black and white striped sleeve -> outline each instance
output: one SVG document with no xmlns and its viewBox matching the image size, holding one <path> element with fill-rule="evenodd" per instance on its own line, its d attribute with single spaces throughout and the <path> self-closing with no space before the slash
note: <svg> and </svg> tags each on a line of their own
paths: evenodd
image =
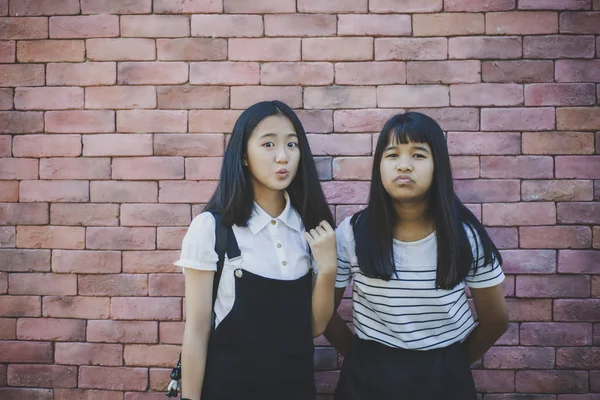
<svg viewBox="0 0 600 400">
<path fill-rule="evenodd" d="M 354 241 L 352 228 L 350 222 L 350 217 L 348 217 L 340 224 L 336 230 L 337 254 L 338 266 L 335 287 L 338 288 L 345 288 L 350 282 L 352 277 L 351 262 L 352 258 L 349 249 L 353 252 L 354 250 Z"/>
<path fill-rule="evenodd" d="M 491 263 L 485 264 L 485 259 L 482 244 L 476 232 L 465 226 L 471 245 L 474 261 L 471 270 L 465 279 L 466 285 L 472 288 L 483 288 L 492 287 L 498 285 L 504 281 L 505 277 L 498 259 L 494 257 Z"/>
</svg>

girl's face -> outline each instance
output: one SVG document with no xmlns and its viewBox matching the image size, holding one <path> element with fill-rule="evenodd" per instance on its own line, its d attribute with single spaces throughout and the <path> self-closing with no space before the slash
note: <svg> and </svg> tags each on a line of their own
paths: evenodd
<svg viewBox="0 0 600 400">
<path fill-rule="evenodd" d="M 286 190 L 296 175 L 300 159 L 300 150 L 298 144 L 298 137 L 294 127 L 290 120 L 282 115 L 272 115 L 262 120 L 252 132 L 248 140 L 246 153 L 242 161 L 249 169 L 255 192 L 266 189 L 276 191 Z"/>
<path fill-rule="evenodd" d="M 396 141 L 391 133 L 389 141 L 384 151 L 380 165 L 380 172 L 383 185 L 387 192 L 393 200 L 402 202 L 420 200 L 426 196 L 429 191 L 433 181 L 434 163 L 431 149 L 428 144 L 409 141 L 407 144 L 402 144 Z"/>
</svg>

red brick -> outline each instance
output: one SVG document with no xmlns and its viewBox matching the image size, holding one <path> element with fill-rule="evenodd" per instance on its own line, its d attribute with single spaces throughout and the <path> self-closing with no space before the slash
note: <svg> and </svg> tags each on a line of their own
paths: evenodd
<svg viewBox="0 0 600 400">
<path fill-rule="evenodd" d="M 53 389 L 36 389 L 14 388 L 2 387 L 0 390 L 0 395 L 4 399 L 10 400 L 14 399 L 25 400 L 53 400 Z M 6 385 L 6 367 L 4 367 L 3 379 L 4 379 L 3 385 Z"/>
<path fill-rule="evenodd" d="M 114 111 L 104 110 L 100 111 L 90 110 L 75 110 L 71 111 L 50 111 L 45 113 L 45 128 L 47 132 L 58 133 L 89 133 L 114 132 L 115 128 L 114 119 Z"/>
<path fill-rule="evenodd" d="M 484 133 L 476 132 L 448 132 L 447 137 L 448 150 L 451 155 L 467 155 L 496 154 L 500 155 L 519 154 L 521 151 L 521 137 L 519 133 L 515 132 L 488 132 Z"/>
<path fill-rule="evenodd" d="M 263 35 L 263 21 L 261 15 L 216 15 L 192 15 L 191 20 L 191 36 L 222 37 L 259 37 Z"/>
<path fill-rule="evenodd" d="M 586 248 L 590 247 L 592 237 L 590 228 L 583 226 L 554 226 L 550 227 L 525 227 L 519 228 L 520 234 L 520 246 L 523 248 L 557 248 L 561 249 L 576 248 Z"/>
<path fill-rule="evenodd" d="M 158 156 L 195 156 L 206 157 L 219 156 L 223 155 L 224 147 L 224 143 L 223 136 L 219 134 L 158 134 L 154 136 L 154 154 Z"/>
<path fill-rule="evenodd" d="M 18 0 L 20 1 L 10 0 L 10 11 L 11 15 L 16 16 L 45 15 L 65 15 L 78 14 L 80 11 L 79 0 L 64 0 L 57 4 L 52 0 Z"/>
<path fill-rule="evenodd" d="M 590 0 L 520 0 L 518 6 L 519 9 L 532 10 L 540 9 L 545 10 L 559 10 L 561 11 L 566 10 L 589 9 L 590 5 Z"/>
<path fill-rule="evenodd" d="M 225 39 L 191 38 L 183 38 L 179 39 L 157 39 L 157 49 L 158 59 L 170 61 L 177 60 L 204 61 L 205 60 L 227 60 L 227 42 Z"/>
<path fill-rule="evenodd" d="M 312 151 L 313 155 L 346 155 L 350 156 L 357 155 L 371 155 L 371 135 L 344 134 L 322 135 L 314 135 L 310 134 L 308 138 Z"/>
<path fill-rule="evenodd" d="M 89 185 L 88 181 L 66 180 L 49 181 L 34 180 L 20 181 L 20 192 L 19 196 L 21 201 L 30 202 L 85 202 L 89 201 Z"/>
<path fill-rule="evenodd" d="M 560 17 L 560 32 L 563 33 L 586 34 L 600 34 L 600 13 L 596 12 L 563 12 Z"/>
<path fill-rule="evenodd" d="M 592 250 L 582 250 L 580 251 L 566 250 L 559 251 L 558 266 L 558 271 L 561 273 L 576 273 L 591 274 L 599 272 L 597 266 L 600 265 L 600 252 Z"/>
<path fill-rule="evenodd" d="M 74 109 L 79 108 L 83 108 L 83 88 L 68 88 L 39 87 L 41 88 L 15 88 L 15 109 L 30 110 Z"/>
<path fill-rule="evenodd" d="M 493 84 L 486 83 L 482 84 L 474 84 L 452 85 L 450 89 L 450 98 L 452 106 L 514 106 L 523 105 L 523 89 L 521 85 L 513 84 Z"/>
<path fill-rule="evenodd" d="M 155 368 L 151 368 L 150 371 L 150 389 L 156 391 L 163 391 L 163 392 L 167 389 L 171 368 L 161 368 L 163 369 Z M 172 360 L 171 364 L 174 362 Z M 172 359 L 175 360 L 175 358 Z"/>
<path fill-rule="evenodd" d="M 41 272 L 46 271 L 50 271 L 50 250 L 33 250 L 11 249 L 0 249 L 0 268 L 2 271 L 15 272 L 30 272 L 37 271 Z"/>
<path fill-rule="evenodd" d="M 523 153 L 528 154 L 546 154 L 550 155 L 569 154 L 593 154 L 593 147 L 594 137 L 593 133 L 575 132 L 525 132 L 523 135 Z"/>
<path fill-rule="evenodd" d="M 109 367 L 89 366 L 83 366 L 79 368 L 79 388 L 88 388 L 114 390 L 126 390 L 143 391 L 147 389 L 148 385 L 148 368 Z"/>
<path fill-rule="evenodd" d="M 339 13 L 366 12 L 368 8 L 367 4 L 368 0 L 331 0 L 327 2 L 324 2 L 316 0 L 297 0 L 298 5 L 297 6 L 299 12 L 317 13 Z"/>
<path fill-rule="evenodd" d="M 482 370 L 473 370 L 473 376 L 477 389 L 483 393 L 496 392 L 514 392 L 514 381 L 515 371 L 504 371 Z"/>
<path fill-rule="evenodd" d="M 47 65 L 47 84 L 55 86 L 66 85 L 84 86 L 107 85 L 114 85 L 116 82 L 116 63 L 112 62 L 87 62 L 82 64 L 72 63 L 51 63 Z"/>
<path fill-rule="evenodd" d="M 230 105 L 232 109 L 245 109 L 257 102 L 271 100 L 275 98 L 286 103 L 289 107 L 298 108 L 302 106 L 302 87 L 298 86 L 235 86 L 231 88 L 231 94 Z"/>
<path fill-rule="evenodd" d="M 387 86 L 379 86 L 377 89 L 377 105 L 381 107 L 440 107 L 449 106 L 449 94 L 447 86 L 435 85 L 391 85 Z M 367 100 L 369 98 L 355 89 L 357 97 Z M 349 104 L 342 103 L 339 108 L 351 108 Z M 372 105 L 366 103 L 363 108 L 367 108 Z M 341 96 L 342 99 L 347 96 Z M 344 92 L 340 89 L 339 92 Z"/>
<path fill-rule="evenodd" d="M 0 18 L 0 40 L 22 40 L 43 39 L 48 38 L 48 18 L 36 17 L 23 17 L 19 18 Z"/>
<path fill-rule="evenodd" d="M 23 133 L 38 133 L 43 131 L 44 127 L 44 123 L 43 114 L 38 111 L 0 111 L 0 133 L 16 134 Z"/>
<path fill-rule="evenodd" d="M 375 40 L 375 60 L 443 60 L 448 58 L 448 39 L 444 38 L 379 38 Z"/>
<path fill-rule="evenodd" d="M 0 316 L 7 317 L 37 317 L 41 316 L 41 304 L 39 296 L 8 296 L 0 296 Z"/>
<path fill-rule="evenodd" d="M 540 321 L 552 321 L 552 300 L 548 299 L 507 299 L 507 303 L 510 321 L 518 322 L 525 321 L 529 322 Z"/>
<path fill-rule="evenodd" d="M 229 59 L 233 61 L 296 61 L 300 60 L 301 39 L 297 38 L 271 38 L 249 39 L 242 38 L 238 39 L 229 39 Z"/>
<path fill-rule="evenodd" d="M 151 86 L 107 86 L 105 87 L 90 87 L 85 89 L 85 104 L 86 108 L 99 109 L 128 109 L 151 108 L 156 108 L 157 104 L 156 97 L 156 88 Z"/>
<path fill-rule="evenodd" d="M 12 340 L 16 339 L 16 324 L 17 320 L 13 318 L 9 319 L 10 318 L 0 318 L 0 340 Z M 0 371 L 0 375 L 4 375 L 4 377 L 0 379 L 0 384 L 5 378 L 5 371 Z"/>
<path fill-rule="evenodd" d="M 159 328 L 159 333 L 160 343 L 181 344 L 183 339 L 183 335 L 185 323 L 181 322 L 161 322 Z"/>
<path fill-rule="evenodd" d="M 91 274 L 100 273 L 104 274 L 109 273 L 117 273 L 121 271 L 121 256 L 120 252 L 112 251 L 79 251 L 55 250 L 52 255 L 52 271 L 59 273 L 78 273 Z"/>
<path fill-rule="evenodd" d="M 523 56 L 529 58 L 555 59 L 562 58 L 594 58 L 595 41 L 593 36 L 556 35 L 550 36 L 528 36 L 523 39 Z"/>
<path fill-rule="evenodd" d="M 78 227 L 39 226 L 17 226 L 17 247 L 28 248 L 48 248 L 52 249 L 56 248 L 69 249 L 83 249 L 85 244 L 85 229 Z"/>
<path fill-rule="evenodd" d="M 123 400 L 123 392 L 115 391 L 96 390 L 74 389 L 54 389 L 54 400 Z"/>
<path fill-rule="evenodd" d="M 584 323 L 522 323 L 520 330 L 520 343 L 523 345 L 530 345 L 535 346 L 541 343 L 551 346 L 588 346 L 592 344 L 592 324 Z"/>
<path fill-rule="evenodd" d="M 87 226 L 117 226 L 119 223 L 118 214 L 119 216 L 119 206 L 116 204 L 52 204 L 50 214 L 51 224 L 56 225 Z"/>
<path fill-rule="evenodd" d="M 109 314 L 109 298 L 73 296 L 45 296 L 43 299 L 43 309 L 44 317 L 68 318 L 91 319 L 108 318 Z"/>
<path fill-rule="evenodd" d="M 481 176 L 485 178 L 524 178 L 528 179 L 553 178 L 553 163 L 551 157 L 535 156 L 507 156 L 503 157 L 497 156 L 486 156 L 481 158 Z"/>
<path fill-rule="evenodd" d="M 52 343 L 48 342 L 29 342 L 7 341 L 2 341 L 0 344 L 0 361 L 7 363 L 53 363 L 53 354 Z"/>
<path fill-rule="evenodd" d="M 39 365 L 29 364 L 25 365 L 13 364 L 8 366 L 8 384 L 11 386 L 62 388 L 72 388 L 77 386 L 77 366 Z"/>
<path fill-rule="evenodd" d="M 459 157 L 455 156 L 451 158 L 452 175 L 454 179 L 471 179 L 479 177 L 480 165 L 478 157 Z"/>
<path fill-rule="evenodd" d="M 455 190 L 460 199 L 464 202 L 471 203 L 481 203 L 505 201 L 507 202 L 520 200 L 519 191 L 520 189 L 519 180 L 461 180 L 454 183 Z"/>
<path fill-rule="evenodd" d="M 564 224 L 575 224 L 579 223 L 592 224 L 600 224 L 600 203 L 596 202 L 571 202 L 569 203 L 561 203 L 557 204 L 558 222 Z"/>
<path fill-rule="evenodd" d="M 0 181 L 0 201 L 5 202 L 18 202 L 19 183 L 18 181 Z"/>
<path fill-rule="evenodd" d="M 171 367 L 176 360 L 180 352 L 180 346 L 164 345 L 126 345 L 124 352 L 124 357 L 125 365 L 132 366 L 143 366 L 166 367 Z"/>
<path fill-rule="evenodd" d="M 118 38 L 110 39 L 90 39 L 86 41 L 87 59 L 95 61 L 135 61 L 156 60 L 156 45 L 154 39 L 132 38 Z"/>
<path fill-rule="evenodd" d="M 493 226 L 534 225 L 551 225 L 556 223 L 556 209 L 554 203 L 527 203 L 505 204 L 498 203 L 494 204 L 483 204 L 483 218 L 484 224 Z"/>
<path fill-rule="evenodd" d="M 153 154 L 152 134 L 99 134 L 97 135 L 89 135 L 83 136 L 83 156 L 148 156 Z"/>
<path fill-rule="evenodd" d="M 50 38 L 82 38 L 105 37 L 114 37 L 119 36 L 119 17 L 115 15 L 95 15 L 91 16 L 85 16 L 51 17 L 49 20 L 49 26 Z"/>
<path fill-rule="evenodd" d="M 480 59 L 503 59 L 520 58 L 522 55 L 522 41 L 521 37 L 456 37 L 450 38 L 448 42 L 449 59 L 467 59 L 471 58 Z"/>
<path fill-rule="evenodd" d="M 46 158 L 40 160 L 40 179 L 110 179 L 110 158 Z"/>
<path fill-rule="evenodd" d="M 5 179 L 9 180 L 18 179 L 37 179 L 38 175 L 38 159 L 26 159 L 4 158 L 0 158 L 0 179 Z"/>
<path fill-rule="evenodd" d="M 93 321 L 88 321 L 87 330 L 87 339 L 91 342 L 107 342 L 130 343 L 156 343 L 158 340 L 158 322 L 154 321 L 128 321 L 97 320 Z"/>
<path fill-rule="evenodd" d="M 514 9 L 515 5 L 515 0 L 446 0 L 444 3 L 444 11 L 449 12 L 478 12 L 501 11 Z"/>
<path fill-rule="evenodd" d="M 600 179 L 600 157 L 596 156 L 560 156 L 556 158 L 556 178 L 585 179 Z"/>
<path fill-rule="evenodd" d="M 393 12 L 406 13 L 429 12 L 437 12 L 442 10 L 442 0 L 407 0 L 400 3 L 394 0 L 371 0 L 369 3 L 369 11 L 373 13 L 388 13 Z"/>
<path fill-rule="evenodd" d="M 337 180 L 370 180 L 371 176 L 371 170 L 373 161 L 371 157 L 343 157 L 339 158 L 335 158 L 333 162 L 333 178 Z"/>
<path fill-rule="evenodd" d="M 554 12 L 508 12 L 486 13 L 486 34 L 491 35 L 526 35 L 549 34 L 558 32 L 558 13 Z"/>
<path fill-rule="evenodd" d="M 165 397 L 162 389 L 161 392 L 129 392 L 125 393 L 125 400 L 161 400 Z M 170 379 L 168 375 L 164 378 L 168 381 Z M 152 369 L 150 372 L 152 373 Z M 166 387 L 165 389 L 164 391 L 166 391 Z M 152 374 L 151 377 L 152 380 Z"/>
<path fill-rule="evenodd" d="M 407 65 L 407 83 L 475 83 L 481 81 L 481 70 L 479 61 L 431 61 L 429 62 L 409 62 Z"/>
<path fill-rule="evenodd" d="M 312 109 L 353 108 L 368 108 L 375 107 L 377 102 L 377 95 L 375 87 L 359 87 L 337 86 L 330 86 L 328 87 L 309 87 L 304 89 L 304 107 Z M 379 104 L 385 106 L 385 104 Z"/>
<path fill-rule="evenodd" d="M 367 201 L 369 184 L 368 182 L 338 182 L 333 181 L 329 182 L 324 182 L 322 186 L 328 202 L 338 204 L 366 204 Z"/>
<path fill-rule="evenodd" d="M 223 160 L 222 157 L 201 157 L 199 158 L 186 158 L 185 163 L 186 175 L 186 179 L 197 180 L 219 180 L 221 168 Z"/>
<path fill-rule="evenodd" d="M 181 268 L 172 264 L 180 257 L 180 251 L 147 251 L 143 252 L 137 251 L 125 251 L 123 254 L 123 273 L 166 273 L 181 272 Z"/>
<path fill-rule="evenodd" d="M 90 195 L 92 202 L 121 203 L 137 203 L 141 202 L 146 203 L 158 201 L 158 186 L 156 182 L 134 182 L 112 181 L 99 181 L 90 183 Z"/>
<path fill-rule="evenodd" d="M 356 62 L 354 63 L 337 63 L 335 66 L 335 78 L 336 84 L 364 85 L 385 84 L 402 84 L 406 82 L 406 65 L 402 62 Z"/>
<path fill-rule="evenodd" d="M 9 293 L 13 295 L 77 295 L 77 279 L 75 275 L 68 275 L 40 273 L 29 273 L 27 274 L 11 274 L 9 277 Z"/>
<path fill-rule="evenodd" d="M 125 62 L 119 63 L 118 70 L 118 83 L 123 84 L 180 84 L 188 81 L 188 65 L 183 62 Z"/>
<path fill-rule="evenodd" d="M 593 199 L 593 187 L 591 181 L 581 180 L 532 180 L 530 181 L 522 181 L 521 191 L 523 201 L 589 201 Z"/>
<path fill-rule="evenodd" d="M 183 181 L 179 182 L 175 181 L 160 181 L 159 198 L 159 202 L 164 203 L 206 203 L 215 191 L 217 182 L 211 181 L 201 182 Z"/>
<path fill-rule="evenodd" d="M 16 326 L 17 338 L 20 340 L 39 340 L 62 341 L 85 341 L 86 321 L 82 320 L 66 319 L 38 318 L 19 318 Z"/>
<path fill-rule="evenodd" d="M 587 349 L 575 348 L 561 348 L 556 350 L 556 363 L 557 367 L 562 368 L 587 369 L 597 369 L 600 364 L 600 349 L 596 348 Z"/>
<path fill-rule="evenodd" d="M 126 205 L 121 205 L 121 210 L 120 217 L 122 226 L 186 226 L 190 224 L 191 220 L 191 210 L 189 205 L 179 204 L 174 204 L 170 205 L 164 204 L 134 204 Z"/>
<path fill-rule="evenodd" d="M 349 14 L 345 15 L 339 15 L 338 24 L 338 35 L 362 36 L 366 35 L 385 36 L 410 36 L 412 31 L 411 19 L 409 15 L 378 15 L 372 14 L 356 15 Z"/>
<path fill-rule="evenodd" d="M 199 62 L 197 63 L 191 63 L 190 70 L 190 84 L 209 84 L 213 85 L 217 84 L 228 85 L 259 84 L 259 63 L 245 62 Z"/>
<path fill-rule="evenodd" d="M 550 274 L 556 272 L 556 251 L 552 250 L 504 250 L 501 252 L 503 259 L 503 272 L 510 274 Z"/>
<path fill-rule="evenodd" d="M 115 227 L 91 227 L 87 228 L 86 243 L 87 248 L 91 249 L 112 250 L 151 250 L 155 248 L 156 229 L 152 228 L 137 228 Z"/>
<path fill-rule="evenodd" d="M 413 36 L 447 36 L 470 35 L 483 34 L 485 30 L 484 14 L 466 13 L 442 13 L 438 14 L 421 14 L 413 15 Z"/>
<path fill-rule="evenodd" d="M 412 111 L 420 112 L 429 116 L 438 122 L 444 131 L 473 131 L 479 129 L 479 110 L 475 108 L 433 108 L 431 109 L 417 109 Z"/>
<path fill-rule="evenodd" d="M 12 155 L 11 149 L 12 147 L 12 136 L 8 135 L 0 135 L 0 157 L 11 157 Z"/>
<path fill-rule="evenodd" d="M 554 128 L 555 117 L 553 108 L 505 108 L 501 109 L 481 109 L 481 129 L 486 131 L 495 130 L 519 131 L 524 130 L 550 130 Z"/>
<path fill-rule="evenodd" d="M 80 343 L 56 343 L 55 348 L 55 358 L 57 364 L 82 365 L 95 365 L 118 366 L 122 365 L 123 353 L 123 346 L 118 344 L 102 344 Z"/>
<path fill-rule="evenodd" d="M 13 96 L 14 96 L 12 88 L 8 88 L 4 89 L 0 89 L 0 110 L 9 110 L 13 109 Z M 0 143 L 0 154 L 4 153 L 4 145 Z M 3 141 L 2 136 L 0 136 L 0 141 Z M 11 138 L 7 137 L 5 138 Z"/>
<path fill-rule="evenodd" d="M 194 0 L 176 1 L 174 2 L 170 0 L 154 0 L 153 9 L 155 13 L 181 13 L 185 14 L 202 13 L 221 13 L 223 10 L 223 5 L 221 0 Z"/>
<path fill-rule="evenodd" d="M 5 16 L 9 14 L 9 0 L 0 0 L 0 15 L 4 15 Z"/>
<path fill-rule="evenodd" d="M 600 278 L 597 276 L 592 276 L 592 287 L 591 291 L 592 297 L 596 297 L 594 298 L 600 297 Z M 600 329 L 598 325 L 596 325 L 595 332 L 594 343 L 596 344 L 600 343 L 600 333 L 599 329 Z"/>
<path fill-rule="evenodd" d="M 126 15 L 121 17 L 121 37 L 146 37 L 150 38 L 179 37 L 185 37 L 190 35 L 190 21 L 188 16 L 184 15 Z"/>
<path fill-rule="evenodd" d="M 549 369 L 554 367 L 555 359 L 555 349 L 551 347 L 491 347 L 484 356 L 483 360 L 483 364 L 486 369 Z"/>
<path fill-rule="evenodd" d="M 19 41 L 17 44 L 17 60 L 22 63 L 31 62 L 79 62 L 84 61 L 85 55 L 85 48 L 84 41 L 80 40 L 34 40 L 30 41 Z"/>
<path fill-rule="evenodd" d="M 291 14 L 287 15 L 264 15 L 264 24 L 265 36 L 293 36 L 297 37 L 306 36 L 331 36 L 336 34 L 337 17 L 334 15 L 322 14 L 318 15 L 310 14 Z"/>
<path fill-rule="evenodd" d="M 577 299 L 570 300 L 564 299 L 558 299 L 554 301 L 554 319 L 557 321 L 572 321 L 583 322 L 587 321 L 592 322 L 600 322 L 600 299 L 587 299 L 589 300 Z"/>
<path fill-rule="evenodd" d="M 126 110 L 117 112 L 117 131 L 122 132 L 185 132 L 187 129 L 187 111 L 183 110 L 169 111 L 171 110 Z"/>
<path fill-rule="evenodd" d="M 512 82 L 521 83 L 544 82 L 552 82 L 554 75 L 553 61 L 523 60 L 518 61 L 487 61 L 482 63 L 482 77 L 484 82 Z"/>
<path fill-rule="evenodd" d="M 516 389 L 518 392 L 537 393 L 586 393 L 588 390 L 588 376 L 587 372 L 581 371 L 517 371 L 516 376 Z"/>
<path fill-rule="evenodd" d="M 557 129 L 560 130 L 596 130 L 600 129 L 600 108 L 596 107 L 574 107 L 570 108 L 561 108 L 557 109 L 556 117 Z"/>
<path fill-rule="evenodd" d="M 81 10 L 82 14 L 144 14 L 152 12 L 152 0 L 81 0 Z"/>
<path fill-rule="evenodd" d="M 369 37 L 356 37 L 354 38 L 311 38 L 302 40 L 302 59 L 316 61 L 350 61 L 373 60 L 373 39 Z"/>
<path fill-rule="evenodd" d="M 262 65 L 260 79 L 262 84 L 271 85 L 328 85 L 332 84 L 334 79 L 333 66 L 328 63 L 305 63 L 298 62 L 294 63 L 266 63 Z"/>
<path fill-rule="evenodd" d="M 16 227 L 0 227 L 0 248 L 15 247 L 16 247 Z"/>
<path fill-rule="evenodd" d="M 3 78 L 0 83 L 0 87 L 11 86 L 39 86 L 44 85 L 45 78 L 44 77 L 44 65 L 34 65 L 18 64 L 16 65 L 0 65 L 0 74 Z"/>
<path fill-rule="evenodd" d="M 112 165 L 113 179 L 149 180 L 154 179 L 182 179 L 184 176 L 184 159 L 181 157 L 133 157 L 129 158 L 115 158 Z"/>
<path fill-rule="evenodd" d="M 80 295 L 101 296 L 148 296 L 148 290 L 147 276 L 138 274 L 129 275 L 123 274 L 104 274 L 100 275 L 84 275 L 78 277 L 78 289 Z"/>
<path fill-rule="evenodd" d="M 111 302 L 111 315 L 112 319 L 123 320 L 181 320 L 181 298 L 156 298 L 114 297 Z"/>
<path fill-rule="evenodd" d="M 26 135 L 24 136 L 15 136 L 13 144 L 13 155 L 16 157 L 74 157 L 81 155 L 81 135 Z"/>
<path fill-rule="evenodd" d="M 280 13 L 292 13 L 296 12 L 296 0 L 265 0 L 258 2 L 248 2 L 244 0 L 224 0 L 224 12 L 227 13 L 257 14 Z"/>
<path fill-rule="evenodd" d="M 596 179 L 600 179 L 599 167 L 600 165 L 600 157 L 594 156 L 560 156 L 556 158 L 556 178 Z"/>
<path fill-rule="evenodd" d="M 303 125 L 306 132 L 309 133 L 328 133 L 333 131 L 333 110 L 296 110 L 297 115 Z"/>
<path fill-rule="evenodd" d="M 157 227 L 157 248 L 163 250 L 177 250 L 181 249 L 181 245 L 184 237 L 187 231 L 187 227 Z"/>
<path fill-rule="evenodd" d="M 0 41 L 0 63 L 14 63 L 16 58 L 16 41 Z M 7 107 L 3 105 L 3 109 L 10 109 L 13 107 Z M 3 102 L 6 100 L 2 100 Z M 4 86 L 5 84 L 1 85 Z M 12 98 L 11 101 L 12 104 Z"/>
<path fill-rule="evenodd" d="M 568 298 L 589 297 L 590 293 L 590 280 L 588 276 L 571 276 L 549 275 L 541 276 L 517 276 L 516 281 L 516 293 L 517 297 L 534 298 Z"/>
<path fill-rule="evenodd" d="M 229 88 L 213 86 L 209 87 L 187 86 L 164 86 L 157 89 L 158 95 L 158 107 L 161 109 L 195 109 L 228 108 L 229 104 Z M 185 131 L 188 126 L 180 126 L 181 131 Z"/>
</svg>

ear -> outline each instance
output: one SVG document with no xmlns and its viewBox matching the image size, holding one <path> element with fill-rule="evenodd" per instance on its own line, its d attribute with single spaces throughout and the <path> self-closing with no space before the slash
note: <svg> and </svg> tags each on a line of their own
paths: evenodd
<svg viewBox="0 0 600 400">
<path fill-rule="evenodd" d="M 247 167 L 248 166 L 248 162 L 247 157 L 245 154 L 242 159 L 242 165 Z"/>
</svg>

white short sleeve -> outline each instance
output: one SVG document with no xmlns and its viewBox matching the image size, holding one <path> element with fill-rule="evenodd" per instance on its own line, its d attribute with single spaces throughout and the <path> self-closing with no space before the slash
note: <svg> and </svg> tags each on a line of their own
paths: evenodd
<svg viewBox="0 0 600 400">
<path fill-rule="evenodd" d="M 208 212 L 204 212 L 193 219 L 183 240 L 180 258 L 174 265 L 186 268 L 191 268 L 199 270 L 216 271 L 217 268 L 218 256 L 214 249 L 215 245 L 215 220 L 213 215 Z"/>
<path fill-rule="evenodd" d="M 347 217 L 336 229 L 336 236 L 337 254 L 338 266 L 335 287 L 338 288 L 345 288 L 351 281 L 352 276 L 351 261 L 354 257 L 351 257 L 355 250 L 354 236 L 352 226 L 350 222 L 351 217 Z"/>
<path fill-rule="evenodd" d="M 483 288 L 492 287 L 498 285 L 504 281 L 505 277 L 500 264 L 495 256 L 490 264 L 484 264 L 484 256 L 483 247 L 479 237 L 474 230 L 472 231 L 469 227 L 465 225 L 465 230 L 470 241 L 474 260 L 471 270 L 465 279 L 466 285 L 472 288 Z"/>
</svg>

